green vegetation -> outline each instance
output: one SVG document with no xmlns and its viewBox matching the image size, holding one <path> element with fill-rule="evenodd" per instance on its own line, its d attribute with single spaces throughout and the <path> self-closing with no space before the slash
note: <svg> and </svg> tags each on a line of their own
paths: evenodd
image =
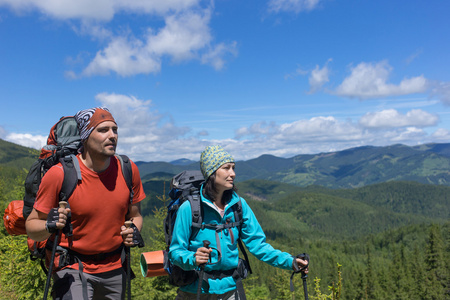
<svg viewBox="0 0 450 300">
<path fill-rule="evenodd" d="M 450 283 L 450 187 L 443 185 L 434 185 L 408 181 L 390 181 L 356 188 L 332 189 L 317 185 L 304 187 L 260 179 L 253 179 L 238 183 L 239 194 L 249 203 L 266 233 L 270 243 L 275 247 L 293 254 L 306 252 L 311 256 L 310 271 L 307 279 L 309 298 L 314 300 L 331 299 L 449 299 Z M 143 234 L 146 244 L 145 248 L 132 248 L 132 267 L 136 277 L 132 283 L 133 299 L 173 299 L 177 289 L 169 285 L 167 277 L 143 278 L 139 267 L 140 253 L 164 249 L 162 223 L 165 213 L 170 174 L 159 173 L 157 177 L 143 176 L 144 186 L 147 196 L 142 205 L 145 216 Z M 29 260 L 25 236 L 10 237 L 1 225 L 0 230 L 0 299 L 40 299 L 46 282 L 39 263 Z M 276 269 L 249 256 L 253 272 L 244 282 L 248 299 L 303 299 L 303 289 L 300 275 L 294 276 L 295 293 L 289 292 L 289 279 L 292 272 Z M 23 183 L 28 168 L 24 162 L 29 161 L 28 167 L 37 156 L 35 152 L 18 148 L 6 155 L 0 143 L 0 209 L 4 209 L 11 200 L 21 199 L 23 195 Z M 380 158 L 398 163 L 396 156 L 386 154 Z M 310 156 L 308 161 L 310 166 L 321 160 L 318 156 Z M 270 157 L 265 157 L 266 167 L 276 171 L 275 166 L 270 167 Z M 8 157 L 14 164 L 1 158 Z M 257 163 L 250 166 L 255 170 Z M 390 172 L 386 166 L 384 172 Z"/>
</svg>

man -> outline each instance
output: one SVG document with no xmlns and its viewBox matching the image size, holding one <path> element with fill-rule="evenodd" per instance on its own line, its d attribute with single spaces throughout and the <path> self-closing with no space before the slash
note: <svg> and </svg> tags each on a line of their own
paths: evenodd
<svg viewBox="0 0 450 300">
<path fill-rule="evenodd" d="M 33 240 L 40 241 L 44 240 L 59 229 L 67 233 L 70 222 L 72 234 L 62 234 L 60 244 L 64 250 L 60 255 L 65 258 L 66 264 L 59 265 L 63 260 L 55 260 L 55 266 L 53 295 L 54 299 L 89 299 L 124 299 L 126 274 L 122 266 L 122 257 L 123 245 L 132 247 L 143 225 L 143 218 L 140 212 L 140 201 L 144 199 L 145 195 L 137 166 L 132 161 L 132 183 L 134 195 L 130 204 L 130 191 L 122 174 L 121 164 L 115 155 L 118 137 L 118 127 L 111 113 L 105 108 L 100 107 L 79 111 L 75 116 L 82 140 L 82 145 L 77 156 L 81 171 L 82 179 L 68 200 L 70 208 L 58 208 L 60 191 L 64 176 L 61 163 L 51 168 L 42 179 L 33 209 L 26 222 L 27 233 Z M 134 225 L 130 228 L 123 226 L 126 220 L 132 221 Z"/>
</svg>

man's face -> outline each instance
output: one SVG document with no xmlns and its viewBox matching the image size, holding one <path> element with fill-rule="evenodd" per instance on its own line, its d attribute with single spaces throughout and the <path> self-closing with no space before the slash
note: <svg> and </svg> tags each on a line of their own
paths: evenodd
<svg viewBox="0 0 450 300">
<path fill-rule="evenodd" d="M 109 157 L 114 155 L 116 149 L 118 137 L 118 127 L 114 122 L 110 121 L 106 121 L 101 123 L 96 127 L 94 129 L 88 138 L 85 145 L 86 150 L 90 152 L 90 154 L 94 156 L 99 155 Z"/>
</svg>

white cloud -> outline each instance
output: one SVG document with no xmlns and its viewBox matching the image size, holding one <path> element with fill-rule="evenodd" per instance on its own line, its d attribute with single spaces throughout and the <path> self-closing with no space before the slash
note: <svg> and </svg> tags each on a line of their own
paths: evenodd
<svg viewBox="0 0 450 300">
<path fill-rule="evenodd" d="M 332 116 L 322 116 L 299 120 L 292 122 L 280 124 L 260 122 L 235 130 L 236 140 L 230 142 L 230 146 L 240 159 L 249 159 L 264 154 L 270 154 L 283 157 L 290 157 L 300 154 L 311 154 L 334 151 L 367 145 L 382 146 L 400 143 L 411 145 L 434 142 L 435 140 L 448 142 L 450 135 L 450 131 L 443 129 L 435 129 L 430 134 L 425 131 L 424 127 L 434 127 L 438 121 L 438 116 L 417 109 L 401 114 L 394 110 L 386 110 L 381 112 L 369 113 L 361 117 L 360 122 L 353 122 L 349 120 L 339 120 Z M 392 116 L 399 120 L 391 120 Z"/>
<path fill-rule="evenodd" d="M 330 140 L 348 140 L 361 138 L 361 130 L 354 124 L 350 122 L 340 122 L 332 116 L 324 117 L 320 116 L 318 117 L 314 117 L 308 120 L 301 120 L 290 123 L 281 124 L 278 134 L 276 135 L 278 140 L 287 139 L 291 139 L 298 140 L 299 138 L 307 142 Z"/>
<path fill-rule="evenodd" d="M 396 143 L 394 142 L 401 143 L 408 142 L 412 140 L 420 140 L 427 135 L 426 134 L 422 129 L 421 129 L 413 127 L 407 127 L 405 130 L 401 131 L 400 130 L 396 131 L 394 135 L 391 137 L 390 141 Z"/>
<path fill-rule="evenodd" d="M 98 0 L 94 1 L 88 0 L 79 0 L 75 1 L 71 0 L 0 0 L 0 5 L 11 7 L 15 11 L 23 12 L 37 9 L 44 14 L 59 19 L 81 19 L 105 21 L 111 20 L 117 13 L 122 11 L 135 13 L 156 14 L 163 14 L 169 11 L 177 11 L 187 9 L 197 5 L 201 0 L 154 0 L 150 1 L 144 0 Z"/>
<path fill-rule="evenodd" d="M 181 158 L 198 159 L 198 155 L 203 149 L 206 144 L 194 138 L 186 138 L 186 134 L 190 132 L 190 128 L 176 126 L 170 118 L 168 119 L 157 111 L 153 109 L 151 100 L 140 100 L 133 96 L 115 94 L 101 93 L 95 97 L 102 105 L 109 108 L 119 126 L 119 135 L 118 152 L 126 154 L 136 160 L 152 161 L 165 160 L 173 160 Z"/>
<path fill-rule="evenodd" d="M 393 109 L 387 109 L 382 111 L 376 112 L 370 112 L 366 114 L 360 118 L 359 123 L 363 126 L 369 128 L 385 128 L 406 127 L 410 126 L 419 127 L 423 127 L 432 126 L 436 125 L 440 118 L 437 115 L 431 114 L 420 109 L 414 109 L 410 111 L 405 114 L 400 114 L 397 110 Z"/>
<path fill-rule="evenodd" d="M 335 92 L 337 95 L 354 98 L 365 99 L 379 97 L 385 97 L 399 95 L 403 95 L 426 92 L 428 88 L 428 80 L 422 76 L 404 79 L 397 85 L 391 84 L 387 82 L 389 78 L 392 68 L 386 61 L 383 61 L 375 64 L 363 62 L 351 69 L 351 73 L 337 88 Z"/>
<path fill-rule="evenodd" d="M 366 145 L 382 146 L 400 143 L 411 145 L 433 142 L 447 142 L 450 138 L 450 131 L 446 129 L 436 129 L 430 133 L 425 132 L 424 127 L 436 125 L 431 120 L 435 120 L 433 115 L 420 110 L 412 110 L 405 114 L 401 114 L 394 110 L 388 110 L 367 114 L 361 117 L 362 121 L 340 120 L 332 116 L 321 116 L 279 124 L 272 122 L 259 122 L 237 129 L 235 138 L 217 139 L 207 139 L 207 132 L 203 131 L 193 135 L 190 127 L 180 127 L 176 125 L 170 116 L 163 115 L 153 108 L 151 100 L 142 100 L 130 95 L 101 93 L 96 96 L 101 105 L 108 107 L 119 125 L 119 136 L 118 153 L 128 154 L 134 161 L 169 161 L 182 158 L 198 160 L 201 152 L 206 145 L 219 144 L 223 146 L 239 160 L 255 158 L 263 154 L 270 154 L 282 157 L 290 157 L 300 154 L 312 154 L 336 151 Z M 38 135 L 12 133 L 6 135 L 6 140 L 22 145 L 39 149 L 46 142 L 46 137 Z M 389 116 L 401 119 L 397 124 L 389 123 Z"/>
<path fill-rule="evenodd" d="M 148 38 L 147 45 L 149 51 L 160 56 L 166 54 L 171 56 L 176 61 L 180 61 L 191 58 L 193 55 L 193 51 L 201 49 L 208 45 L 212 39 L 209 26 L 211 11 L 204 9 L 206 10 L 195 12 L 191 11 L 180 14 L 168 16 L 165 21 L 166 26 L 155 35 L 150 34 Z"/>
<path fill-rule="evenodd" d="M 201 56 L 201 63 L 213 66 L 215 70 L 220 70 L 224 67 L 225 63 L 224 57 L 229 54 L 233 56 L 237 56 L 237 42 L 233 42 L 229 44 L 222 43 L 215 46 L 207 52 Z"/>
<path fill-rule="evenodd" d="M 236 142 L 240 147 L 236 147 L 242 157 L 249 158 L 264 154 L 269 154 L 286 157 L 304 153 L 314 153 L 332 151 L 335 149 L 343 149 L 343 145 L 351 147 L 359 146 L 363 145 L 362 141 L 368 136 L 360 126 L 349 121 L 342 122 L 331 116 L 327 117 L 320 116 L 309 119 L 299 120 L 289 123 L 278 125 L 274 123 L 256 123 L 251 126 L 238 129 L 235 134 L 241 139 Z"/>
<path fill-rule="evenodd" d="M 139 40 L 132 37 L 129 38 L 123 36 L 113 38 L 109 45 L 104 49 L 98 52 L 93 60 L 82 73 L 87 76 L 96 75 L 107 75 L 112 71 L 123 76 L 128 76 L 142 73 L 146 74 L 154 72 L 159 72 L 161 67 L 161 63 L 158 57 L 147 51 L 144 44 Z"/>
<path fill-rule="evenodd" d="M 268 4 L 268 8 L 269 12 L 279 13 L 280 12 L 293 12 L 298 13 L 302 11 L 310 11 L 318 7 L 319 3 L 322 0 L 270 0 Z"/>
<path fill-rule="evenodd" d="M 331 60 L 330 58 L 325 65 L 321 68 L 317 65 L 313 71 L 312 70 L 309 79 L 310 89 L 310 93 L 314 93 L 315 92 L 322 88 L 323 85 L 329 81 L 329 75 L 330 71 L 328 68 L 328 64 Z"/>
<path fill-rule="evenodd" d="M 158 73 L 161 69 L 162 62 L 165 57 L 176 63 L 188 60 L 196 60 L 203 64 L 212 65 L 217 71 L 223 68 L 229 55 L 237 56 L 236 42 L 225 43 L 221 42 L 215 43 L 210 28 L 211 17 L 214 9 L 214 2 L 195 0 L 159 0 L 155 1 L 137 0 L 101 0 L 97 1 L 83 0 L 76 1 L 68 0 L 0 0 L 0 6 L 7 6 L 17 11 L 37 10 L 50 17 L 62 20 L 70 20 L 79 21 L 79 26 L 73 21 L 70 26 L 76 33 L 89 36 L 106 45 L 103 49 L 98 50 L 93 58 L 79 75 L 73 69 L 65 72 L 66 78 L 75 79 L 81 76 L 108 75 L 113 72 L 121 76 L 132 76 L 138 74 Z M 114 19 L 115 15 L 120 13 L 139 14 L 145 14 L 154 27 L 147 27 L 143 35 L 136 34 L 130 27 L 120 28 L 121 32 L 114 32 L 106 28 L 108 22 Z M 156 24 L 161 20 L 165 23 L 159 28 Z"/>
<path fill-rule="evenodd" d="M 47 136 L 38 135 L 34 135 L 26 133 L 25 134 L 19 133 L 11 133 L 6 135 L 5 140 L 17 144 L 27 147 L 38 149 L 40 149 L 46 144 L 47 140 Z"/>
<path fill-rule="evenodd" d="M 135 37 L 131 34 L 113 37 L 106 48 L 98 52 L 93 60 L 83 72 L 84 75 L 104 75 L 114 72 L 122 76 L 128 76 L 140 74 L 156 73 L 160 71 L 163 58 L 167 57 L 176 63 L 188 60 L 198 60 L 205 64 L 211 65 L 218 70 L 222 69 L 225 63 L 225 58 L 228 54 L 237 55 L 236 42 L 214 44 L 209 25 L 212 11 L 212 7 L 207 9 L 186 11 L 179 13 L 165 16 L 165 26 L 157 30 L 148 29 L 146 35 L 141 39 Z"/>
<path fill-rule="evenodd" d="M 242 127 L 236 130 L 235 132 L 235 136 L 238 140 L 239 139 L 245 136 L 262 137 L 267 136 L 271 133 L 275 132 L 277 129 L 278 131 L 277 126 L 273 122 L 269 124 L 268 123 L 263 121 L 263 122 L 254 123 L 249 127 Z"/>
<path fill-rule="evenodd" d="M 432 86 L 431 96 L 437 97 L 441 101 L 446 105 L 450 105 L 450 82 L 434 82 L 433 81 Z"/>
<path fill-rule="evenodd" d="M 448 143 L 450 140 L 450 130 L 441 128 L 437 129 L 431 136 L 436 142 L 443 142 Z"/>
</svg>

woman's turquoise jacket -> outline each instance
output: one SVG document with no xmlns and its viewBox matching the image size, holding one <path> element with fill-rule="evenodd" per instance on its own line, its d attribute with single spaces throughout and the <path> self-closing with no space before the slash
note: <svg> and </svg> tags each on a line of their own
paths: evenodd
<svg viewBox="0 0 450 300">
<path fill-rule="evenodd" d="M 221 251 L 221 259 L 218 261 L 217 250 L 212 251 L 212 264 L 205 265 L 205 272 L 215 270 L 219 270 L 223 271 L 235 269 L 238 264 L 238 253 L 237 238 L 240 237 L 250 253 L 259 259 L 273 266 L 288 270 L 292 270 L 293 258 L 291 254 L 274 249 L 271 245 L 266 242 L 266 237 L 252 210 L 244 199 L 233 193 L 233 196 L 225 208 L 224 218 L 221 216 L 218 210 L 211 201 L 202 196 L 201 198 L 203 210 L 203 224 L 224 224 L 228 221 L 234 222 L 235 218 L 232 206 L 240 200 L 242 204 L 243 216 L 243 221 L 241 233 L 237 227 L 222 230 L 216 234 L 215 230 L 206 228 L 200 230 L 196 236 L 191 241 L 190 239 L 193 228 L 191 227 L 192 219 L 191 207 L 189 201 L 185 201 L 179 208 L 174 228 L 173 236 L 170 247 L 169 256 L 173 264 L 177 265 L 185 270 L 198 270 L 194 255 L 197 249 L 203 246 L 203 240 L 209 240 L 211 248 Z M 207 289 L 207 285 L 203 284 L 201 293 L 220 294 L 236 289 L 236 282 L 231 276 L 220 279 L 208 279 L 209 289 Z M 197 293 L 198 280 L 193 283 L 180 288 L 181 290 L 192 293 Z"/>
</svg>

